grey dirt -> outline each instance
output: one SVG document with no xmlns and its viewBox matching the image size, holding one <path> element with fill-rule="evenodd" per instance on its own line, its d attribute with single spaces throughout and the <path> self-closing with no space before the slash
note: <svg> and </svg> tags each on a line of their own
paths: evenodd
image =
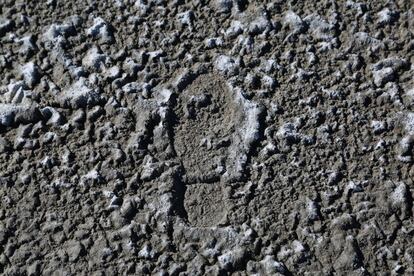
<svg viewBox="0 0 414 276">
<path fill-rule="evenodd" d="M 410 0 L 329 0 L 313 1 L 287 0 L 259 1 L 237 0 L 81 0 L 0 0 L 0 274 L 9 275 L 414 275 L 414 3 Z"/>
</svg>

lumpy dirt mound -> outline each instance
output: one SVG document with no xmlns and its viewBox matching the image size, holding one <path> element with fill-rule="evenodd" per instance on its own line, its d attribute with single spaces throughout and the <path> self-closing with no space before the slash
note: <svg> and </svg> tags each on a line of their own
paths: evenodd
<svg viewBox="0 0 414 276">
<path fill-rule="evenodd" d="M 414 13 L 412 1 L 255 1 L 233 0 L 196 1 L 130 0 L 96 1 L 27 1 L 1 0 L 0 6 L 0 274 L 7 275 L 376 275 L 414 275 L 413 179 L 414 175 Z"/>
</svg>

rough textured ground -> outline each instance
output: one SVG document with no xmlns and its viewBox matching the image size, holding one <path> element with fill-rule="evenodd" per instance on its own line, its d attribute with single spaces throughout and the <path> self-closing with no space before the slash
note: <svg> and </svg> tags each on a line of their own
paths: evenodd
<svg viewBox="0 0 414 276">
<path fill-rule="evenodd" d="M 412 0 L 368 1 L 318 1 L 174 0 L 42 1 L 0 0 L 0 273 L 6 275 L 114 275 L 118 274 L 199 275 L 414 275 L 413 167 L 414 157 L 414 7 Z"/>
</svg>

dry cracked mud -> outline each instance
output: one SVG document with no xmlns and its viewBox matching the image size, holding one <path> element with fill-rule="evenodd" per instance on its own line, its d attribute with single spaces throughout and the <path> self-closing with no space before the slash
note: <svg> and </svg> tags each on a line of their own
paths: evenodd
<svg viewBox="0 0 414 276">
<path fill-rule="evenodd" d="M 312 1 L 182 0 L 66 0 L 29 1 L 0 0 L 0 275 L 410 275 L 414 274 L 414 181 L 414 3 L 410 0 L 371 1 L 333 0 Z"/>
</svg>

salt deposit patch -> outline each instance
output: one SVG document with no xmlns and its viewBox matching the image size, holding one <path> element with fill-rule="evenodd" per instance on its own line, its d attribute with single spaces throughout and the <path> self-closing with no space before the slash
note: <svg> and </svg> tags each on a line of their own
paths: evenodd
<svg viewBox="0 0 414 276">
<path fill-rule="evenodd" d="M 99 93 L 97 89 L 92 87 L 85 78 L 80 78 L 80 79 L 64 90 L 56 96 L 57 101 L 64 107 L 68 107 L 77 108 L 96 105 L 100 102 L 101 98 Z"/>
<path fill-rule="evenodd" d="M 31 87 L 39 81 L 40 77 L 39 69 L 37 65 L 36 65 L 32 62 L 30 62 L 20 67 L 20 72 L 23 77 L 24 80 L 29 87 Z"/>
<path fill-rule="evenodd" d="M 7 127 L 12 125 L 16 123 L 23 123 L 32 122 L 36 121 L 39 117 L 39 113 L 37 108 L 33 106 L 26 105 L 22 105 L 8 104 L 0 103 L 0 126 L 4 126 Z"/>
<path fill-rule="evenodd" d="M 114 39 L 110 26 L 103 18 L 99 17 L 98 17 L 94 19 L 93 24 L 91 27 L 86 30 L 86 34 L 95 38 L 101 39 L 100 40 L 104 43 L 109 43 L 114 41 Z"/>
</svg>

